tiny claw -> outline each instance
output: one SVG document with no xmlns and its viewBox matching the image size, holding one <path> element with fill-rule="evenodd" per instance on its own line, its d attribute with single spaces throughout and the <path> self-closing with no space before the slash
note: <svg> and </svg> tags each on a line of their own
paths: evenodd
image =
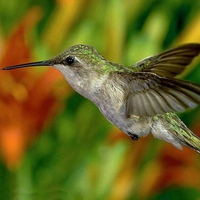
<svg viewBox="0 0 200 200">
<path fill-rule="evenodd" d="M 132 140 L 137 141 L 139 138 L 139 136 L 135 134 L 129 133 L 130 136 Z"/>
</svg>

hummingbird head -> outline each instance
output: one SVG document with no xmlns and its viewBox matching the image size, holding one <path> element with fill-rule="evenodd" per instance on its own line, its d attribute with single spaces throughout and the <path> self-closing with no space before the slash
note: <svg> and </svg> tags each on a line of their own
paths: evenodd
<svg viewBox="0 0 200 200">
<path fill-rule="evenodd" d="M 62 73 L 66 71 L 66 70 L 74 74 L 75 76 L 76 72 L 78 74 L 82 73 L 83 74 L 91 73 L 94 71 L 99 72 L 99 73 L 103 72 L 103 66 L 106 61 L 97 51 L 96 49 L 87 45 L 78 44 L 73 46 L 68 49 L 51 60 L 49 61 L 54 64 L 52 65 L 56 68 L 62 72 Z"/>
<path fill-rule="evenodd" d="M 97 89 L 100 84 L 102 84 L 102 78 L 104 81 L 104 79 L 107 75 L 103 74 L 105 73 L 105 67 L 107 62 L 105 58 L 104 58 L 98 53 L 96 49 L 87 45 L 78 44 L 71 47 L 48 62 L 53 63 L 53 67 L 57 69 L 64 75 L 66 79 L 73 88 L 78 92 L 84 96 L 86 97 L 89 89 L 91 94 L 93 92 L 92 91 Z"/>
<path fill-rule="evenodd" d="M 69 68 L 73 71 L 79 68 L 79 70 L 84 69 L 89 69 L 87 70 L 93 69 L 98 71 L 102 70 L 97 68 L 102 66 L 102 62 L 106 61 L 97 51 L 96 49 L 87 45 L 78 44 L 78 45 L 71 46 L 71 47 L 57 56 L 52 59 L 47 60 L 43 61 L 34 62 L 16 65 L 10 66 L 3 68 L 3 70 L 10 70 L 15 69 L 28 67 L 43 66 L 49 66 L 54 67 L 62 71 L 62 69 Z"/>
<path fill-rule="evenodd" d="M 61 72 L 72 87 L 78 92 L 85 96 L 81 91 L 86 89 L 92 89 L 96 87 L 100 84 L 102 77 L 105 72 L 107 63 L 105 58 L 102 57 L 94 48 L 87 45 L 78 44 L 71 47 L 57 56 L 52 59 L 47 60 L 16 65 L 10 66 L 3 68 L 3 70 L 8 70 L 29 67 L 44 66 L 48 66 L 53 67 L 57 69 Z"/>
</svg>

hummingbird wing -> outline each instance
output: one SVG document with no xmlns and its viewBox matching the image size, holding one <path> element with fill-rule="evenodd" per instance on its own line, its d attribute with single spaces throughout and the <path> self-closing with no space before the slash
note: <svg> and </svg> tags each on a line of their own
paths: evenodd
<svg viewBox="0 0 200 200">
<path fill-rule="evenodd" d="M 191 43 L 189 44 L 185 44 L 180 46 L 163 52 L 157 55 L 149 57 L 145 59 L 140 61 L 133 66 L 136 71 L 139 72 L 150 72 L 155 73 L 161 76 L 168 77 L 174 77 L 179 74 L 182 73 L 186 66 L 190 64 L 194 57 L 198 55 L 200 52 L 200 44 L 195 43 Z"/>
<path fill-rule="evenodd" d="M 169 112 L 182 112 L 188 108 L 193 108 L 200 104 L 200 85 L 177 79 L 161 77 L 155 74 L 151 73 L 146 73 L 141 72 L 137 73 L 134 73 L 134 76 L 128 76 L 126 80 L 128 81 L 129 88 L 129 92 L 126 98 L 127 99 L 126 104 L 126 117 L 137 116 L 154 116 L 157 114 L 163 114 Z"/>
</svg>

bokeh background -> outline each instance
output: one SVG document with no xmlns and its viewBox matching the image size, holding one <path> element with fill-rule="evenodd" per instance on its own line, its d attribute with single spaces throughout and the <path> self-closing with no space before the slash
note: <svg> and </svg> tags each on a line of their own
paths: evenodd
<svg viewBox="0 0 200 200">
<path fill-rule="evenodd" d="M 176 149 L 170 144 L 155 139 L 150 135 L 135 142 L 107 121 L 93 104 L 73 91 L 59 72 L 54 69 L 41 67 L 0 72 L 0 199 L 29 200 L 58 200 L 62 199 L 113 200 L 137 200 L 182 199 L 187 200 L 200 199 L 200 154 L 190 149 L 186 148 L 182 151 Z M 70 46 L 79 43 L 92 45 L 109 60 L 127 65 L 132 64 L 147 56 L 157 53 L 173 46 L 189 42 L 200 42 L 200 0 L 194 0 L 108 0 L 25 0 L 21 1 L 9 0 L 0 0 L 0 68 L 10 65 L 46 59 L 53 57 Z M 178 115 L 200 137 L 200 107 Z M 180 77 L 200 84 L 200 60 L 198 57 Z"/>
</svg>

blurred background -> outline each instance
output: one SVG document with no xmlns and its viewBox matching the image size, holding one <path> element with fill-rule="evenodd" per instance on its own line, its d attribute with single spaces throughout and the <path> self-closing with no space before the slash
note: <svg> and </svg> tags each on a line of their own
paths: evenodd
<svg viewBox="0 0 200 200">
<path fill-rule="evenodd" d="M 59 72 L 54 69 L 41 67 L 0 72 L 0 199 L 29 200 L 58 200 L 62 199 L 113 200 L 135 200 L 184 199 L 193 200 L 200 199 L 200 155 L 191 149 L 185 148 L 181 151 L 176 149 L 170 144 L 155 139 L 150 135 L 135 142 L 107 121 L 93 104 L 74 92 Z M 109 60 L 126 65 L 131 65 L 143 58 L 180 44 L 191 42 L 200 42 L 200 0 L 136 0 L 132 1 L 126 0 L 76 0 L 28 0 L 19 2 L 14 0 L 0 0 L 0 68 L 10 65 L 52 58 L 70 46 L 79 43 L 87 44 L 93 46 Z M 200 107 L 178 115 L 200 137 Z M 200 60 L 198 57 L 180 77 L 200 84 Z"/>
</svg>

